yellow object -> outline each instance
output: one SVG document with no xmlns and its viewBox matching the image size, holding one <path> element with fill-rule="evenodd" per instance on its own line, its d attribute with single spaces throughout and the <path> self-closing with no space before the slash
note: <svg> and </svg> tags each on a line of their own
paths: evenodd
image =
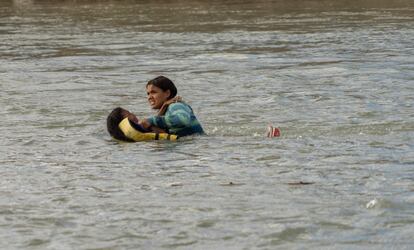
<svg viewBox="0 0 414 250">
<path fill-rule="evenodd" d="M 128 119 L 129 118 L 124 118 L 120 123 L 118 126 L 126 137 L 132 140 L 137 141 L 159 140 L 169 140 L 174 141 L 178 139 L 177 135 L 170 134 L 166 133 L 156 133 L 152 132 L 144 133 L 139 131 L 132 127 Z"/>
</svg>

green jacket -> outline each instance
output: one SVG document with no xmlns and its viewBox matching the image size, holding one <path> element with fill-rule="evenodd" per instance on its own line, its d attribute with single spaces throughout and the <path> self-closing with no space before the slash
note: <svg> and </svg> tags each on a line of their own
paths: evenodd
<svg viewBox="0 0 414 250">
<path fill-rule="evenodd" d="M 155 126 L 165 130 L 169 133 L 174 134 L 180 136 L 185 136 L 195 134 L 204 134 L 204 130 L 194 114 L 192 108 L 188 105 L 182 102 L 177 102 L 169 105 L 164 116 L 153 116 L 147 119 L 152 126 Z"/>
</svg>

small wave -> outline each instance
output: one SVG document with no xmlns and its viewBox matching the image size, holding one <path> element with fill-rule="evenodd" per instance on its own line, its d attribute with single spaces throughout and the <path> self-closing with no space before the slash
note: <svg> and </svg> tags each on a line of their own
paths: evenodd
<svg viewBox="0 0 414 250">
<path fill-rule="evenodd" d="M 281 132 L 281 137 L 290 138 L 321 137 L 333 137 L 337 136 L 341 137 L 346 136 L 354 136 L 385 135 L 402 132 L 407 132 L 414 131 L 414 124 L 407 122 L 385 122 L 387 123 L 363 124 L 353 125 L 351 124 L 334 126 L 336 125 L 310 125 L 286 126 L 287 125 L 279 126 L 273 126 L 279 128 Z M 221 125 L 215 125 L 211 127 L 207 127 L 207 134 L 215 136 L 232 137 L 246 136 L 249 137 L 266 137 L 267 126 L 242 125 L 238 126 L 234 125 L 229 126 Z"/>
</svg>

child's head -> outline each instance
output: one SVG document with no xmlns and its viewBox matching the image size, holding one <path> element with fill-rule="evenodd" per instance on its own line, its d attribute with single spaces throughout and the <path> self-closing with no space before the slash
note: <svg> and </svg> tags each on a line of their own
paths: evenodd
<svg viewBox="0 0 414 250">
<path fill-rule="evenodd" d="M 119 108 L 116 108 L 108 115 L 107 120 L 107 129 L 110 135 L 114 138 L 118 140 L 127 141 L 131 142 L 134 141 L 126 137 L 119 127 L 120 122 L 125 118 L 130 116 L 134 116 L 130 112 L 122 108 L 118 107 Z"/>
</svg>

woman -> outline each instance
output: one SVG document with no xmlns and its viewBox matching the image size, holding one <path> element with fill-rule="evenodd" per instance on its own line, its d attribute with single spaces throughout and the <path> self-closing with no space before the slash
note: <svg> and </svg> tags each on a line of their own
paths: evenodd
<svg viewBox="0 0 414 250">
<path fill-rule="evenodd" d="M 184 136 L 196 134 L 204 134 L 203 128 L 195 116 L 191 107 L 187 104 L 183 102 L 179 96 L 177 96 L 177 90 L 173 82 L 169 79 L 163 76 L 159 76 L 149 81 L 146 86 L 146 89 L 148 97 L 148 102 L 152 109 L 158 110 L 158 115 L 141 120 L 139 123 L 143 128 L 154 131 L 159 130 L 163 130 L 168 133 L 180 136 Z"/>
</svg>

